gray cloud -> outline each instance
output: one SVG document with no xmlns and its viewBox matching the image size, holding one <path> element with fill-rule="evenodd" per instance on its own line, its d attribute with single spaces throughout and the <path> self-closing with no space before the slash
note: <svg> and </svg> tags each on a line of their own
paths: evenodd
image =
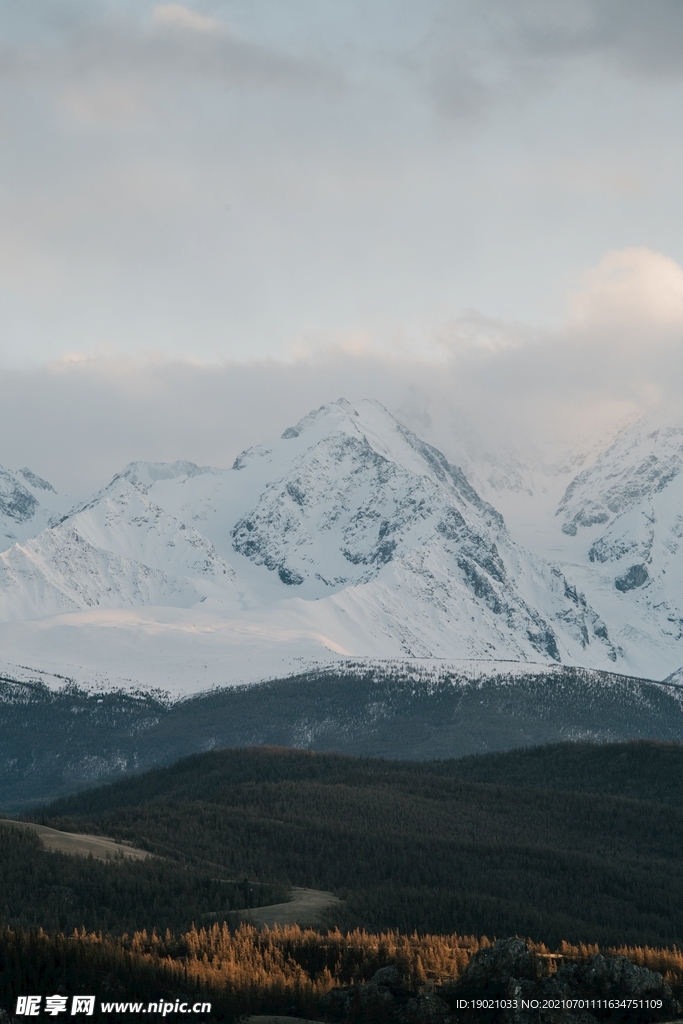
<svg viewBox="0 0 683 1024">
<path fill-rule="evenodd" d="M 341 73 L 310 57 L 297 56 L 241 38 L 219 19 L 200 14 L 181 4 L 158 4 L 144 21 L 111 10 L 61 3 L 53 11 L 44 11 L 43 33 L 36 32 L 36 38 L 5 46 L 0 63 L 0 78 L 22 82 L 77 81 L 86 83 L 94 79 L 115 78 L 129 82 L 142 81 L 158 85 L 186 80 L 211 80 L 228 86 L 252 88 L 337 91 L 344 85 Z"/>
<path fill-rule="evenodd" d="M 650 0 L 645 4 L 636 0 L 593 0 L 570 4 L 562 1 L 563 15 L 557 23 L 553 17 L 554 5 L 532 5 L 532 16 L 524 19 L 523 38 L 529 49 L 537 55 L 545 53 L 574 56 L 592 53 L 611 55 L 625 69 L 657 78 L 683 74 L 683 7 L 675 0 Z"/>
<path fill-rule="evenodd" d="M 103 76 L 150 81 L 210 80 L 237 87 L 328 91 L 337 92 L 347 86 L 344 64 L 364 75 L 392 66 L 407 83 L 427 79 L 440 108 L 458 116 L 474 117 L 496 102 L 520 99 L 552 86 L 578 60 L 596 58 L 600 63 L 656 80 L 683 74 L 683 6 L 672 0 L 553 0 L 549 4 L 536 0 L 457 0 L 425 2 L 421 21 L 409 46 L 404 39 L 381 39 L 371 10 L 348 30 L 341 46 L 323 37 L 314 42 L 285 48 L 255 42 L 230 30 L 223 16 L 231 14 L 231 3 L 212 3 L 209 17 L 197 3 L 156 5 L 141 5 L 133 15 L 104 4 L 88 4 L 74 0 L 34 4 L 28 14 L 9 13 L 7 1 L 0 3 L 0 14 L 23 26 L 14 45 L 5 45 L 1 74 L 26 79 L 63 77 L 82 80 Z M 294 19 L 316 23 L 304 0 L 294 10 Z M 409 18 L 412 3 L 399 0 L 398 9 Z"/>
<path fill-rule="evenodd" d="M 464 380 L 503 392 L 502 375 L 523 393 L 522 356 L 545 342 L 561 351 L 561 332 L 512 330 L 509 320 L 558 323 L 563 295 L 579 273 L 611 248 L 648 247 L 683 261 L 678 223 L 683 209 L 679 185 L 683 143 L 670 126 L 679 106 L 678 85 L 666 79 L 679 68 L 680 5 L 626 0 L 347 0 L 259 0 L 202 0 L 156 5 L 140 0 L 0 0 L 5 42 L 0 83 L 0 317 L 3 323 L 0 363 L 59 359 L 64 352 L 111 354 L 111 362 L 86 386 L 102 390 L 119 356 L 155 352 L 230 366 L 269 353 L 285 359 L 290 349 L 313 340 L 365 335 L 386 348 L 399 335 L 417 351 L 449 320 L 448 358 Z M 322 371 L 300 404 L 314 404 L 338 390 Z M 435 118 L 429 87 L 455 119 Z M 546 358 L 545 349 L 527 368 L 531 381 Z M 457 318 L 469 306 L 485 312 L 489 318 Z M 452 370 L 453 395 L 468 403 Z"/>
<path fill-rule="evenodd" d="M 439 108 L 454 115 L 476 116 L 496 102 L 519 100 L 555 86 L 562 75 L 580 60 L 596 59 L 603 70 L 609 65 L 623 72 L 657 80 L 683 76 L 683 6 L 675 0 L 559 0 L 515 0 L 460 0 L 443 5 L 436 17 L 432 29 L 419 50 L 418 61 L 423 61 Z"/>
</svg>

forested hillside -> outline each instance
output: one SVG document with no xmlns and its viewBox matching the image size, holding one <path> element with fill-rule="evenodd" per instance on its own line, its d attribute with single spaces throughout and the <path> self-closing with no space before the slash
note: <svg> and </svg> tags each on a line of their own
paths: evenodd
<svg viewBox="0 0 683 1024">
<path fill-rule="evenodd" d="M 432 770 L 452 772 L 454 777 L 464 780 L 540 789 L 546 788 L 570 791 L 623 796 L 634 799 L 683 805 L 683 747 L 680 743 L 639 741 L 624 743 L 563 743 L 471 756 L 434 765 Z"/>
<path fill-rule="evenodd" d="M 129 859 L 106 862 L 96 859 L 44 851 L 34 833 L 0 826 L 0 861 L 2 865 L 0 908 L 3 924 L 15 927 L 36 927 L 68 933 L 80 928 L 111 933 L 132 932 L 138 929 L 181 930 L 201 921 L 204 914 L 220 910 L 228 920 L 231 914 L 259 904 L 276 902 L 287 898 L 287 891 L 282 885 L 258 885 L 245 879 L 220 879 L 206 869 L 188 867 L 173 859 L 152 857 L 140 862 Z"/>
<path fill-rule="evenodd" d="M 683 742 L 683 704 L 681 687 L 606 673 L 559 666 L 545 670 L 500 670 L 484 676 L 450 667 L 350 664 L 330 670 L 315 670 L 254 685 L 220 689 L 169 704 L 160 694 L 86 691 L 70 685 L 54 692 L 41 684 L 0 680 L 0 811 L 15 814 L 39 803 L 152 767 L 168 765 L 190 754 L 219 748 L 273 745 L 364 756 L 431 761 L 581 739 L 604 743 L 642 739 L 678 743 Z"/>
<path fill-rule="evenodd" d="M 681 746 L 638 743 L 601 747 L 579 745 L 444 762 L 394 762 L 267 748 L 217 751 L 188 758 L 174 765 L 69 798 L 44 809 L 39 819 L 55 827 L 117 836 L 210 877 L 237 878 L 334 890 L 345 901 L 328 919 L 343 926 L 498 935 L 520 933 L 555 945 L 561 941 L 669 945 L 683 941 L 683 810 L 680 796 L 683 756 Z"/>
</svg>

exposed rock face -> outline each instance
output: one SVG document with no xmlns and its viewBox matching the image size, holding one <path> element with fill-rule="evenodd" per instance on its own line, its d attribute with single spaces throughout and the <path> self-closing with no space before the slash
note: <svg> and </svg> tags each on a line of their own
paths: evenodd
<svg viewBox="0 0 683 1024">
<path fill-rule="evenodd" d="M 648 580 L 649 576 L 648 570 L 646 566 L 642 564 L 638 564 L 630 567 L 624 575 L 615 579 L 615 588 L 623 593 L 641 586 Z"/>
<path fill-rule="evenodd" d="M 321 1009 L 325 1017 L 337 1021 L 372 1022 L 372 1024 L 450 1024 L 454 1019 L 447 1003 L 432 992 L 416 994 L 410 991 L 399 971 L 393 965 L 379 969 L 367 984 L 332 989 L 324 998 Z"/>
<path fill-rule="evenodd" d="M 479 950 L 472 958 L 456 987 L 459 992 L 487 992 L 498 991 L 508 993 L 511 983 L 514 988 L 522 980 L 537 982 L 547 974 L 547 969 L 541 958 L 534 954 L 523 939 L 517 938 L 501 939 L 491 947 Z"/>
<path fill-rule="evenodd" d="M 24 523 L 32 517 L 38 505 L 38 501 L 17 479 L 14 475 L 5 471 L 0 471 L 0 513 L 16 523 Z"/>
<path fill-rule="evenodd" d="M 57 495 L 52 485 L 26 467 L 16 472 L 11 471 L 0 466 L 0 552 L 14 543 L 23 543 L 46 528 L 52 517 L 68 507 L 68 498 Z"/>
<path fill-rule="evenodd" d="M 356 1019 L 388 1022 L 400 1020 L 409 1000 L 410 993 L 399 971 L 393 965 L 378 970 L 368 983 L 332 989 L 323 999 L 321 1008 L 326 1017 L 338 1021 L 347 1021 Z M 449 1012 L 444 1003 L 444 1013 Z"/>
</svg>

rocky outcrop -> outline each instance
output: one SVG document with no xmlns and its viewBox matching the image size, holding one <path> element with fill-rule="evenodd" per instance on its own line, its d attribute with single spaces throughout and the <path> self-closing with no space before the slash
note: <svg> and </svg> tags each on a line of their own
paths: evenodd
<svg viewBox="0 0 683 1024">
<path fill-rule="evenodd" d="M 368 983 L 333 989 L 323 999 L 320 1010 L 327 1019 L 340 1022 L 368 1022 L 372 1024 L 596 1024 L 600 1021 L 628 1024 L 673 1020 L 681 1016 L 682 1008 L 661 976 L 622 956 L 611 957 L 597 954 L 582 962 L 572 962 L 535 953 L 523 939 L 509 937 L 477 952 L 460 978 L 455 982 L 418 992 L 411 991 L 399 971 L 391 966 L 380 969 Z"/>
<path fill-rule="evenodd" d="M 457 1019 L 464 1022 L 500 1024 L 592 1024 L 600 1020 L 635 1022 L 671 1020 L 681 1014 L 681 1008 L 661 975 L 639 966 L 626 957 L 597 954 L 582 962 L 564 962 L 534 953 L 522 938 L 501 939 L 492 947 L 477 951 L 457 984 L 443 987 L 442 994 Z"/>
<path fill-rule="evenodd" d="M 379 969 L 368 983 L 336 988 L 332 989 L 322 1000 L 321 1011 L 327 1019 L 335 1021 L 345 1021 L 357 1020 L 379 1022 L 390 1022 L 402 1019 L 402 1014 L 409 1000 L 410 993 L 399 971 L 393 965 Z"/>
<path fill-rule="evenodd" d="M 410 990 L 399 970 L 391 965 L 378 970 L 368 983 L 333 989 L 323 998 L 320 1010 L 326 1019 L 342 1022 L 367 1022 L 373 1024 L 449 1024 L 453 1019 L 449 1005 L 433 992 L 418 993 Z"/>
</svg>

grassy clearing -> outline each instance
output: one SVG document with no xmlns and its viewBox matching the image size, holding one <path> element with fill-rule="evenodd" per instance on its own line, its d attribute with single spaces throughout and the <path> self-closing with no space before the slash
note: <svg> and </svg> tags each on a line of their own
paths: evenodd
<svg viewBox="0 0 683 1024">
<path fill-rule="evenodd" d="M 36 823 L 14 821 L 10 819 L 0 819 L 0 825 L 29 830 L 37 836 L 43 848 L 50 851 L 86 857 L 92 855 L 95 859 L 104 861 L 120 859 L 145 860 L 153 856 L 150 852 L 136 848 L 128 844 L 103 836 L 67 832 Z"/>
</svg>

